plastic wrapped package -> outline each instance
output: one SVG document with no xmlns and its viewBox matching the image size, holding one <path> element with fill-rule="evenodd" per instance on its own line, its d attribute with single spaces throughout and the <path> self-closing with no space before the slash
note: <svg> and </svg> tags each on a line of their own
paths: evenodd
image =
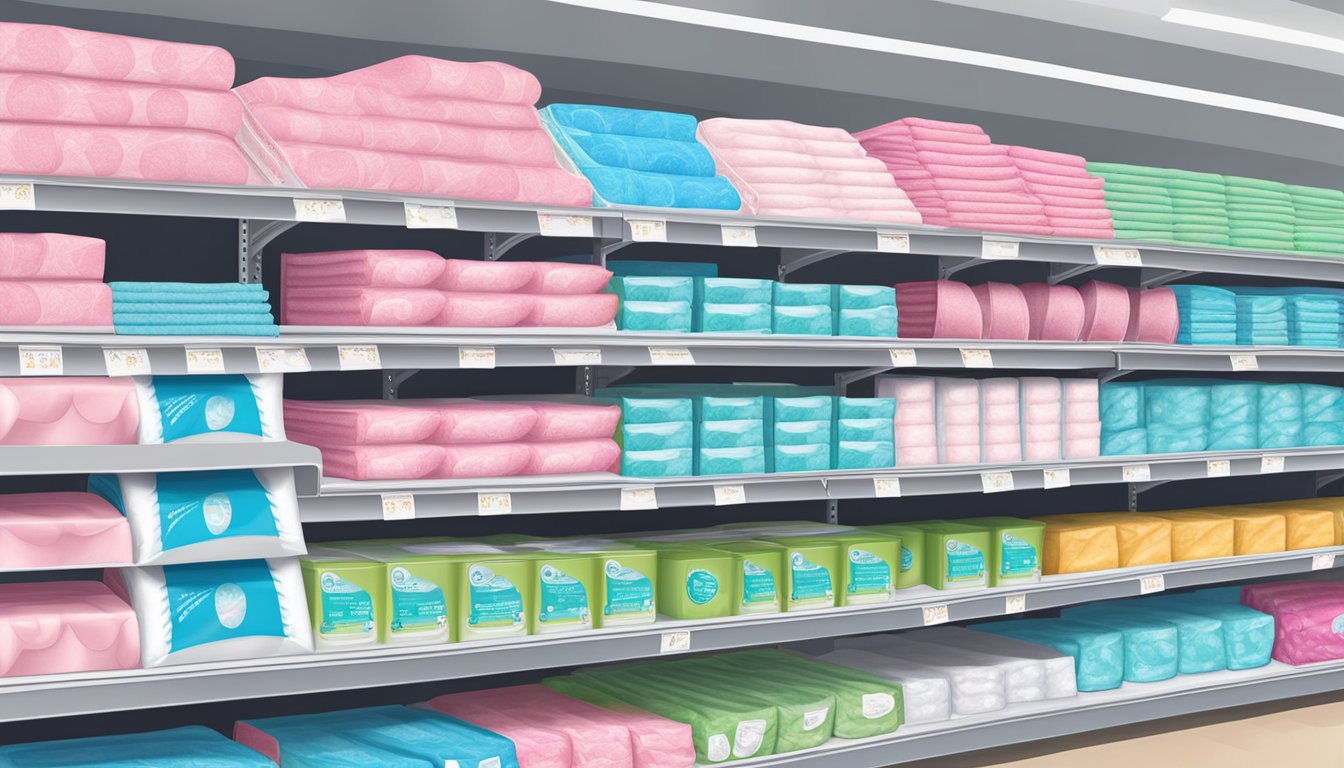
<svg viewBox="0 0 1344 768">
<path fill-rule="evenodd" d="M 905 724 L 917 725 L 948 720 L 951 716 L 952 682 L 947 672 L 931 667 L 861 650 L 839 649 L 818 657 L 822 661 L 854 669 L 884 678 L 900 685 L 903 699 Z"/>
<path fill-rule="evenodd" d="M 1168 607 L 1184 613 L 1212 618 L 1221 622 L 1224 636 L 1226 665 L 1229 670 L 1236 670 L 1257 668 L 1269 663 L 1275 634 L 1275 623 L 1273 617 L 1259 611 L 1243 606 L 1235 600 L 1229 601 L 1213 600 L 1198 592 L 1186 594 L 1150 596 L 1143 601 L 1153 606 Z"/>
<path fill-rule="evenodd" d="M 114 377 L 80 377 L 58 378 L 27 377 L 0 380 L 0 445 L 106 445 L 135 444 L 141 418 L 134 385 L 129 379 Z"/>
<path fill-rule="evenodd" d="M 922 640 L 916 632 L 907 634 L 875 635 L 837 640 L 837 647 L 864 650 L 950 669 L 963 665 L 992 667 L 1001 671 L 1003 675 L 1004 705 L 1045 699 L 1045 664 L 1038 659 L 997 655 L 957 646 L 946 646 L 932 640 Z M 964 713 L 954 700 L 954 712 Z M 954 681 L 954 696 L 958 692 Z"/>
<path fill-rule="evenodd" d="M 1003 635 L 1035 643 L 1047 645 L 1074 658 L 1078 692 L 1109 690 L 1119 687 L 1124 679 L 1125 655 L 1124 636 L 1122 632 L 1086 623 L 1059 619 L 1020 619 L 981 623 L 969 626 L 971 630 Z"/>
<path fill-rule="evenodd" d="M 143 444 L 163 444 L 183 441 L 214 442 L 285 441 L 282 374 L 250 374 L 243 375 L 135 377 L 140 416 L 139 425 L 139 442 Z"/>
<path fill-rule="evenodd" d="M 1091 524 L 1113 527 L 1115 531 L 1117 560 L 1116 567 L 1133 567 L 1163 564 L 1172 562 L 1171 532 L 1173 527 L 1171 521 L 1148 514 L 1132 513 L 1088 513 L 1071 515 L 1054 515 L 1041 519 L 1056 523 L 1072 523 Z"/>
<path fill-rule="evenodd" d="M 678 722 L 643 711 L 569 677 L 544 679 L 543 686 L 571 699 L 600 707 L 627 727 L 630 734 L 634 768 L 689 768 L 695 764 L 696 756 L 691 727 L 685 723 Z"/>
<path fill-rule="evenodd" d="M 60 766 L 64 768 L 142 768 L 150 765 L 161 768 L 274 768 L 275 763 L 266 757 L 203 726 L 189 726 L 166 730 L 10 745 L 0 748 L 0 768 L 21 768 L 37 766 Z"/>
<path fill-rule="evenodd" d="M 49 492 L 0 495 L 0 560 L 12 569 L 31 569 L 131 563 L 134 559 L 130 526 L 116 508 L 93 493 Z"/>
<path fill-rule="evenodd" d="M 142 641 L 137 630 L 136 616 L 121 596 L 101 583 L 92 580 L 0 584 L 0 677 L 43 675 L 137 668 Z"/>
<path fill-rule="evenodd" d="M 1115 526 L 1107 523 L 1087 520 L 1079 521 L 1066 516 L 1059 520 L 1055 515 L 1036 519 L 1046 524 L 1043 540 L 1042 568 L 1045 575 L 1069 574 L 1112 569 L 1120 567 L 1120 554 Z"/>
<path fill-rule="evenodd" d="M 1043 666 L 1043 698 L 1048 699 L 1069 698 L 1078 694 L 1074 661 L 1072 657 L 1046 646 L 1006 636 L 992 636 L 961 627 L 949 626 L 936 626 L 913 631 L 905 634 L 909 639 L 950 648 L 957 648 L 985 655 L 1007 659 L 1023 659 L 1038 662 Z M 1015 692 L 1010 688 L 1010 702 Z"/>
<path fill-rule="evenodd" d="M 1124 639 L 1124 681 L 1138 683 L 1155 682 L 1172 678 L 1180 671 L 1180 633 L 1177 624 L 1153 616 L 1112 609 L 1104 602 L 1066 608 L 1061 614 L 1064 619 L 1084 622 L 1122 632 Z"/>
<path fill-rule="evenodd" d="M 1232 520 L 1213 514 L 1196 510 L 1150 513 L 1154 516 L 1169 520 L 1172 524 L 1172 561 L 1183 561 L 1234 556 L 1235 552 L 1235 525 Z"/>
<path fill-rule="evenodd" d="M 781 682 L 804 684 L 832 694 L 835 700 L 834 735 L 840 738 L 854 739 L 871 737 L 895 732 L 904 721 L 902 687 L 876 676 L 775 649 L 754 649 L 717 657 L 723 664 L 737 666 L 746 671 L 750 679 L 765 679 L 782 671 Z"/>
</svg>

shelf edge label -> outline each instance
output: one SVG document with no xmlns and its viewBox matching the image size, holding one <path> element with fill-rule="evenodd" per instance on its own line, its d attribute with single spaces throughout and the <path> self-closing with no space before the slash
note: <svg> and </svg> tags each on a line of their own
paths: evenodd
<svg viewBox="0 0 1344 768">
<path fill-rule="evenodd" d="M 1234 354 L 1230 356 L 1230 363 L 1232 371 L 1256 371 L 1260 370 L 1256 354 Z"/>
<path fill-rule="evenodd" d="M 459 225 L 455 206 L 451 204 L 424 205 L 404 202 L 405 226 L 410 229 L 458 229 Z"/>
<path fill-rule="evenodd" d="M 185 348 L 186 367 L 187 373 L 196 374 L 225 373 L 225 365 L 222 350 L 218 348 Z"/>
<path fill-rule="evenodd" d="M 758 246 L 755 228 L 750 226 L 721 225 L 721 239 L 722 245 L 730 247 L 747 247 L 754 248 Z"/>
<path fill-rule="evenodd" d="M 1261 457 L 1261 465 L 1260 470 L 1261 474 L 1281 473 L 1285 471 L 1285 461 L 1286 457 L 1282 455 L 1265 455 Z"/>
<path fill-rule="evenodd" d="M 1111 246 L 1093 245 L 1093 253 L 1096 264 L 1102 266 L 1143 267 L 1140 249 Z"/>
<path fill-rule="evenodd" d="M 959 349 L 964 368 L 990 368 L 994 367 L 991 349 L 964 349 Z"/>
<path fill-rule="evenodd" d="M 381 494 L 382 516 L 384 521 L 408 520 L 416 518 L 415 496 L 411 494 Z"/>
<path fill-rule="evenodd" d="M 258 368 L 261 373 L 295 373 L 310 372 L 312 368 L 305 349 L 301 347 L 293 348 L 278 348 L 258 347 L 255 351 L 258 364 Z"/>
<path fill-rule="evenodd" d="M 1311 567 L 1311 571 L 1334 569 L 1336 561 L 1336 553 L 1322 553 L 1313 555 Z"/>
<path fill-rule="evenodd" d="M 644 488 L 625 488 L 621 489 L 619 509 L 623 511 L 655 510 L 659 509 L 656 494 L 656 489 L 652 487 Z"/>
<path fill-rule="evenodd" d="M 20 376 L 60 376 L 64 375 L 62 347 L 57 346 L 18 346 Z"/>
<path fill-rule="evenodd" d="M 626 218 L 631 234 L 631 240 L 635 242 L 667 242 L 667 227 L 666 220 L 661 218 L 643 217 L 641 218 Z"/>
<path fill-rule="evenodd" d="M 720 486 L 714 486 L 714 506 L 721 506 L 743 504 L 747 502 L 744 486 L 740 485 L 724 485 Z"/>
<path fill-rule="evenodd" d="M 538 212 L 537 216 L 539 233 L 543 236 L 552 237 L 577 237 L 592 238 L 594 234 L 594 223 L 591 215 Z"/>
<path fill-rule="evenodd" d="M 652 365 L 695 365 L 694 357 L 688 348 L 680 347 L 649 347 L 648 351 Z"/>
<path fill-rule="evenodd" d="M 594 366 L 602 364 L 601 350 L 596 348 L 584 349 L 572 349 L 552 348 L 555 365 L 566 366 Z"/>
<path fill-rule="evenodd" d="M 108 377 L 123 376 L 151 375 L 152 371 L 149 357 L 146 348 L 103 348 L 103 354 Z"/>
<path fill-rule="evenodd" d="M 496 367 L 495 347 L 458 347 L 459 368 L 472 369 L 492 369 Z"/>
<path fill-rule="evenodd" d="M 903 349 L 893 348 L 889 350 L 891 366 L 894 368 L 905 367 L 914 367 L 918 366 L 916 349 Z"/>
<path fill-rule="evenodd" d="M 511 493 L 506 492 L 502 493 L 477 493 L 478 508 L 477 513 L 481 516 L 503 515 L 512 514 Z"/>
<path fill-rule="evenodd" d="M 1025 613 L 1027 609 L 1026 604 L 1027 596 L 1024 592 L 1019 594 L 1009 595 L 1005 597 L 1005 605 L 1004 614 L 1009 615 Z"/>
<path fill-rule="evenodd" d="M 1165 591 L 1165 582 L 1163 574 L 1155 574 L 1142 577 L 1139 582 L 1140 590 L 1140 595 L 1145 595 L 1157 593 Z"/>
<path fill-rule="evenodd" d="M 1004 471 L 1002 472 L 991 472 L 981 473 L 982 489 L 983 493 L 994 493 L 1014 490 L 1014 479 L 1011 471 Z"/>
<path fill-rule="evenodd" d="M 690 630 L 682 630 L 661 633 L 659 654 L 686 652 L 691 649 L 691 634 Z"/>
<path fill-rule="evenodd" d="M 1146 482 L 1151 480 L 1151 472 L 1150 465 L 1146 464 L 1132 464 L 1122 466 L 1122 480 L 1125 482 Z"/>
<path fill-rule="evenodd" d="M 379 347 L 375 345 L 354 346 L 341 345 L 337 347 L 339 369 L 343 371 L 360 370 L 382 370 L 382 365 Z"/>
<path fill-rule="evenodd" d="M 303 222 L 346 222 L 346 215 L 342 199 L 316 199 L 294 198 L 293 203 L 295 210 L 295 220 Z"/>
<path fill-rule="evenodd" d="M 1070 468 L 1043 469 L 1043 489 L 1050 489 L 1067 488 L 1071 486 L 1071 475 Z"/>
<path fill-rule="evenodd" d="M 938 605 L 924 606 L 922 609 L 924 626 L 932 626 L 949 622 L 949 613 L 947 604 L 940 604 Z"/>
<path fill-rule="evenodd" d="M 5 183 L 0 185 L 0 210 L 36 210 L 35 197 L 35 189 L 33 183 Z"/>
<path fill-rule="evenodd" d="M 888 253 L 911 253 L 911 241 L 909 233 L 880 230 L 876 232 L 877 251 Z"/>
<path fill-rule="evenodd" d="M 896 477 L 883 478 L 879 477 L 873 478 L 875 497 L 880 498 L 894 498 L 901 497 L 902 493 L 901 489 L 900 478 Z"/>
<path fill-rule="evenodd" d="M 982 249 L 981 258 L 987 260 L 1007 260 L 1019 258 L 1020 246 L 1019 241 L 992 239 L 982 239 Z"/>
<path fill-rule="evenodd" d="M 1224 459 L 1212 460 L 1207 461 L 1207 477 L 1213 478 L 1222 477 L 1228 477 L 1231 475 L 1230 466 L 1230 460 Z"/>
</svg>

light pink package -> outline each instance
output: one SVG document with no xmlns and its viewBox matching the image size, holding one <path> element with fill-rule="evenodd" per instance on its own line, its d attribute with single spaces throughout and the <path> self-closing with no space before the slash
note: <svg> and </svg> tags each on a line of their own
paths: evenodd
<svg viewBox="0 0 1344 768">
<path fill-rule="evenodd" d="M 330 77 L 334 82 L 368 86 L 405 96 L 444 98 L 513 104 L 535 104 L 541 94 L 541 84 L 531 72 L 504 63 L 491 61 L 477 62 L 460 62 L 419 55 L 406 55 Z"/>
<path fill-rule="evenodd" d="M 534 301 L 533 310 L 523 325 L 541 327 L 598 327 L 613 323 L 619 306 L 619 299 L 613 292 L 584 295 L 537 295 L 532 297 Z"/>
<path fill-rule="evenodd" d="M 469 293 L 443 292 L 444 304 L 442 310 L 432 323 L 438 327 L 514 327 L 524 324 L 534 312 L 538 297 L 524 294 L 508 293 Z"/>
<path fill-rule="evenodd" d="M 1080 286 L 1079 293 L 1082 299 L 1084 320 L 1080 336 L 1081 341 L 1096 342 L 1119 342 L 1124 340 L 1130 321 L 1129 290 L 1119 285 L 1097 281 L 1090 281 Z"/>
<path fill-rule="evenodd" d="M 28 280 L 103 281 L 105 262 L 105 241 L 97 238 L 51 233 L 0 233 L 0 280 Z"/>
<path fill-rule="evenodd" d="M 138 668 L 140 664 L 140 646 L 137 622 L 133 609 L 101 583 L 94 581 L 64 581 L 60 582 L 0 584 L 0 676 L 6 677 Z"/>
<path fill-rule="evenodd" d="M 574 743 L 570 736 L 543 724 L 543 719 L 526 712 L 494 707 L 479 701 L 463 701 L 458 698 L 470 695 L 465 693 L 439 697 L 419 706 L 452 716 L 489 730 L 511 740 L 515 747 L 519 766 L 542 768 L 574 768 Z"/>
<path fill-rule="evenodd" d="M 1030 338 L 1036 340 L 1078 341 L 1082 333 L 1084 319 L 1084 307 L 1082 297 L 1077 289 L 1067 285 L 1050 285 L 1046 283 L 1029 283 L 1019 286 L 1027 302 L 1031 327 Z"/>
<path fill-rule="evenodd" d="M 1005 283 L 989 282 L 971 288 L 980 306 L 982 319 L 982 339 L 1026 340 L 1029 335 L 1029 313 L 1025 298 L 1019 288 L 1015 285 Z"/>
<path fill-rule="evenodd" d="M 1174 344 L 1179 331 L 1179 313 L 1175 293 L 1168 287 L 1160 287 L 1152 289 L 1130 289 L 1130 315 L 1124 341 L 1166 344 Z"/>
<path fill-rule="evenodd" d="M 1272 657 L 1281 662 L 1298 665 L 1344 658 L 1344 590 L 1339 583 L 1319 582 L 1289 582 L 1276 584 L 1250 585 L 1242 588 L 1242 602 L 1253 609 L 1268 613 L 1274 617 L 1275 635 Z"/>
<path fill-rule="evenodd" d="M 565 262 L 534 262 L 532 277 L 522 290 L 527 293 L 549 295 L 566 295 L 598 293 L 605 289 L 611 278 L 613 273 L 604 267 L 590 264 L 576 264 Z"/>
<path fill-rule="evenodd" d="M 0 494 L 0 562 L 12 569 L 73 567 L 114 564 L 130 565 L 133 558 L 129 525 L 123 515 L 105 500 L 95 494 L 75 492 Z"/>
<path fill-rule="evenodd" d="M 71 377 L 49 378 L 0 378 L 0 445 L 136 445 L 139 416 L 134 381 L 125 377 Z"/>
<path fill-rule="evenodd" d="M 58 326 L 110 328 L 113 324 L 113 305 L 110 285 L 90 280 L 0 280 L 0 326 Z"/>
<path fill-rule="evenodd" d="M 432 410 L 440 418 L 440 427 L 428 440 L 438 444 L 510 443 L 522 441 L 534 428 L 538 419 L 537 411 L 529 403 L 463 398 L 437 398 L 400 401 L 407 407 Z"/>
<path fill-rule="evenodd" d="M 164 41 L 47 25 L 0 22 L 0 71 L 45 73 L 112 81 L 125 81 L 217 90 L 224 90 L 233 86 L 234 60 L 228 51 L 217 47 Z"/>
<path fill-rule="evenodd" d="M 620 406 L 591 405 L 567 402 L 543 401 L 526 401 L 525 404 L 533 408 L 537 415 L 537 420 L 533 428 L 525 437 L 529 442 L 607 438 L 613 436 L 621 415 Z"/>
<path fill-rule="evenodd" d="M 541 130 L 539 115 L 530 104 L 510 104 L 462 99 L 407 97 L 372 87 L 336 82 L 331 78 L 288 78 L 264 77 L 237 87 L 234 92 L 252 111 L 263 125 L 267 124 L 265 106 L 272 105 L 287 107 L 291 116 L 296 110 L 323 116 L 379 116 L 473 127 Z"/>
<path fill-rule="evenodd" d="M 204 90 L 76 78 L 65 76 L 0 71 L 0 121 L 71 124 L 99 127 L 123 126 L 199 130 L 220 134 L 233 140 L 242 122 L 242 103 L 232 94 L 223 90 Z"/>
<path fill-rule="evenodd" d="M 621 450 L 617 443 L 610 438 L 566 441 L 538 442 L 529 444 L 532 456 L 524 473 L 532 475 L 569 474 L 611 471 L 620 462 Z"/>
<path fill-rule="evenodd" d="M 512 442 L 508 443 L 452 444 L 443 447 L 444 460 L 431 476 L 444 479 L 471 478 L 511 477 L 525 474 L 532 459 L 532 450 L 527 444 Z"/>
<path fill-rule="evenodd" d="M 445 452 L 442 447 L 434 445 L 375 445 L 371 446 L 335 447 L 316 446 L 321 449 L 324 476 L 358 480 L 405 480 L 435 477 L 444 462 Z"/>
<path fill-rule="evenodd" d="M 447 259 L 445 269 L 436 287 L 446 291 L 469 293 L 523 293 L 532 279 L 536 266 L 533 262 L 481 261 L 461 259 Z"/>
<path fill-rule="evenodd" d="M 1244 585 L 1241 589 L 1241 604 L 1264 613 L 1272 613 L 1276 604 L 1284 601 L 1325 594 L 1344 596 L 1344 582 L 1292 580 L 1259 584 Z"/>
<path fill-rule="evenodd" d="M 1024 377 L 1019 379 L 1022 421 L 1023 460 L 1028 461 L 1042 461 L 1057 460 L 1063 457 L 1063 386 L 1060 379 L 1052 377 Z"/>
<path fill-rule="evenodd" d="M 353 401 L 303 401 L 286 399 L 283 404 L 286 432 L 292 441 L 341 447 L 359 445 L 406 444 L 430 441 L 442 425 L 440 414 L 435 409 L 414 407 L 413 402 L 375 400 Z"/>
<path fill-rule="evenodd" d="M 1016 378 L 1001 377 L 981 380 L 981 404 L 983 461 L 1001 463 L 1021 461 L 1022 453 L 1020 417 L 1019 382 Z"/>
<path fill-rule="evenodd" d="M 366 249 L 312 253 L 286 253 L 281 256 L 282 283 L 285 288 L 300 289 L 323 287 L 427 288 L 436 287 L 449 262 L 433 252 L 420 250 L 376 250 Z M 286 293 L 282 288 L 282 300 Z"/>
<path fill-rule="evenodd" d="M 979 339 L 985 329 L 979 301 L 970 287 L 962 283 L 946 280 L 936 280 L 895 284 L 898 313 L 898 336 L 908 338 L 952 338 Z"/>
<path fill-rule="evenodd" d="M 426 289 L 341 287 L 337 288 L 290 288 L 283 293 L 281 301 L 286 325 L 330 325 L 408 327 L 431 325 L 445 309 L 446 301 L 441 291 Z"/>
<path fill-rule="evenodd" d="M 90 126 L 0 121 L 0 174 L 66 176 L 227 185 L 243 185 L 260 179 L 234 139 L 214 133 L 182 129 Z"/>
</svg>

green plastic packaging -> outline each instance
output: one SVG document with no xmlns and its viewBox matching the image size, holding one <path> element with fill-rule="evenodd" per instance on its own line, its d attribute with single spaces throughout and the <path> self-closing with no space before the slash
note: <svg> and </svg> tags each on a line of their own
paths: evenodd
<svg viewBox="0 0 1344 768">
<path fill-rule="evenodd" d="M 386 572 L 382 564 L 364 559 L 346 551 L 309 545 L 308 554 L 300 558 L 316 651 L 345 650 L 378 644 L 380 640 L 378 628 L 384 623 L 385 603 L 382 598 L 385 590 Z"/>
<path fill-rule="evenodd" d="M 426 645 L 452 642 L 456 636 L 456 625 L 449 622 L 453 614 L 452 597 L 455 592 L 449 564 L 439 556 L 414 554 L 399 546 L 378 541 L 364 542 L 341 542 L 332 546 L 381 564 L 385 571 L 381 599 L 386 608 L 379 622 L 379 642 L 389 645 Z"/>
<path fill-rule="evenodd" d="M 925 584 L 925 542 L 926 534 L 924 530 L 913 525 L 905 524 L 884 524 L 880 525 L 867 526 L 863 529 L 900 539 L 899 573 L 896 579 L 897 589 L 903 589 Z"/>
<path fill-rule="evenodd" d="M 736 653 L 698 659 L 681 660 L 656 665 L 657 672 L 706 692 L 711 692 L 725 700 L 740 702 L 744 705 L 775 705 L 777 718 L 774 753 L 783 753 L 818 747 L 832 737 L 835 713 L 835 696 L 826 686 L 793 679 L 780 670 L 767 674 L 748 672 L 736 660 Z"/>
<path fill-rule="evenodd" d="M 989 529 L 950 521 L 927 521 L 913 524 L 925 532 L 925 547 L 924 579 L 926 584 L 940 590 L 978 588 L 987 587 L 988 557 L 991 535 Z"/>
<path fill-rule="evenodd" d="M 840 582 L 841 570 L 841 547 L 836 541 L 823 537 L 804 536 L 800 537 L 771 537 L 763 539 L 785 548 L 786 563 L 783 595 L 785 610 L 792 611 L 823 607 L 834 607 L 837 603 L 837 586 Z"/>
<path fill-rule="evenodd" d="M 901 542 L 899 538 L 875 532 L 830 535 L 822 537 L 836 543 L 841 547 L 840 568 L 840 577 L 837 589 L 841 605 L 858 605 L 890 602 L 895 599 L 896 579 L 899 573 Z"/>
<path fill-rule="evenodd" d="M 597 597 L 599 562 L 593 555 L 526 550 L 520 550 L 532 563 L 528 616 L 531 623 L 531 634 L 545 634 L 591 630 L 594 626 L 593 608 Z"/>
<path fill-rule="evenodd" d="M 781 596 L 783 592 L 785 548 L 768 542 L 748 540 L 717 542 L 712 545 L 714 549 L 731 553 L 734 558 L 734 570 L 737 581 L 735 592 L 734 615 L 781 612 Z"/>
<path fill-rule="evenodd" d="M 903 692 L 899 684 L 861 671 L 813 659 L 805 659 L 783 650 L 766 648 L 739 652 L 721 658 L 730 659 L 740 668 L 759 678 L 775 678 L 787 683 L 808 683 L 822 685 L 835 696 L 834 735 L 841 738 L 856 739 L 892 733 L 903 723 Z"/>
<path fill-rule="evenodd" d="M 667 616 L 678 619 L 702 619 L 732 616 L 737 592 L 734 555 L 711 547 L 678 544 L 670 545 L 663 544 L 656 547 L 658 552 L 658 575 L 656 588 L 658 611 Z"/>
<path fill-rule="evenodd" d="M 457 638 L 462 641 L 527 635 L 533 622 L 529 612 L 532 601 L 532 561 L 524 554 L 472 542 L 436 540 L 408 544 L 404 547 L 411 553 L 440 556 L 449 566 L 449 581 L 455 593 L 450 600 L 453 612 L 449 624 L 457 628 Z"/>
<path fill-rule="evenodd" d="M 992 587 L 1040 582 L 1045 523 L 1000 516 L 965 519 L 958 522 L 985 527 L 991 531 L 992 539 L 988 554 L 988 584 Z"/>
</svg>

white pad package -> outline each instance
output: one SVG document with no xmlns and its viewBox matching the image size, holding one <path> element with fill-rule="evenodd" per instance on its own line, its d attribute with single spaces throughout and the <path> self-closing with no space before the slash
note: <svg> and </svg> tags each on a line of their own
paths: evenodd
<svg viewBox="0 0 1344 768">
<path fill-rule="evenodd" d="M 211 561 L 296 556 L 306 554 L 295 489 L 293 468 L 273 468 L 149 474 L 91 475 L 88 489 L 106 499 L 128 518 L 132 534 L 136 565 L 160 565 Z"/>
<path fill-rule="evenodd" d="M 905 725 L 915 725 L 949 720 L 951 713 L 951 681 L 948 674 L 928 666 L 904 661 L 879 654 L 859 650 L 841 649 L 819 656 L 820 660 L 855 669 L 901 684 Z"/>
<path fill-rule="evenodd" d="M 1014 703 L 1041 700 L 1045 698 L 1045 666 L 1041 660 L 985 653 L 956 646 L 947 646 L 931 641 L 921 641 L 916 633 L 904 633 L 898 636 L 890 635 L 860 638 L 847 646 L 895 656 L 917 654 L 921 661 L 951 665 L 992 666 L 1003 671 L 1006 703 Z"/>
<path fill-rule="evenodd" d="M 836 648 L 862 650 L 934 668 L 947 674 L 952 686 L 952 712 L 956 715 L 976 715 L 1001 710 L 1007 706 L 1007 687 L 1005 670 L 1001 667 L 986 663 L 981 659 L 973 659 L 929 645 L 900 640 L 893 635 L 860 638 L 841 638 L 836 641 Z"/>
<path fill-rule="evenodd" d="M 142 665 L 147 668 L 167 665 L 258 658 L 313 652 L 313 642 L 303 582 L 297 558 L 283 558 L 125 568 L 120 572 L 140 627 Z"/>
<path fill-rule="evenodd" d="M 916 641 L 975 652 L 994 657 L 1024 659 L 1038 661 L 1044 666 L 1044 699 L 1070 698 L 1077 695 L 1075 661 L 1072 656 L 1061 654 L 1053 648 L 1010 637 L 993 635 L 952 626 L 942 626 L 921 629 L 906 633 L 908 638 Z M 1010 701 L 1019 701 L 1013 695 L 1010 690 Z"/>
<path fill-rule="evenodd" d="M 244 375 L 195 375 L 134 377 L 140 414 L 139 439 L 140 444 L 162 444 L 178 442 L 241 442 L 285 440 L 283 413 L 283 374 L 248 374 Z"/>
</svg>

